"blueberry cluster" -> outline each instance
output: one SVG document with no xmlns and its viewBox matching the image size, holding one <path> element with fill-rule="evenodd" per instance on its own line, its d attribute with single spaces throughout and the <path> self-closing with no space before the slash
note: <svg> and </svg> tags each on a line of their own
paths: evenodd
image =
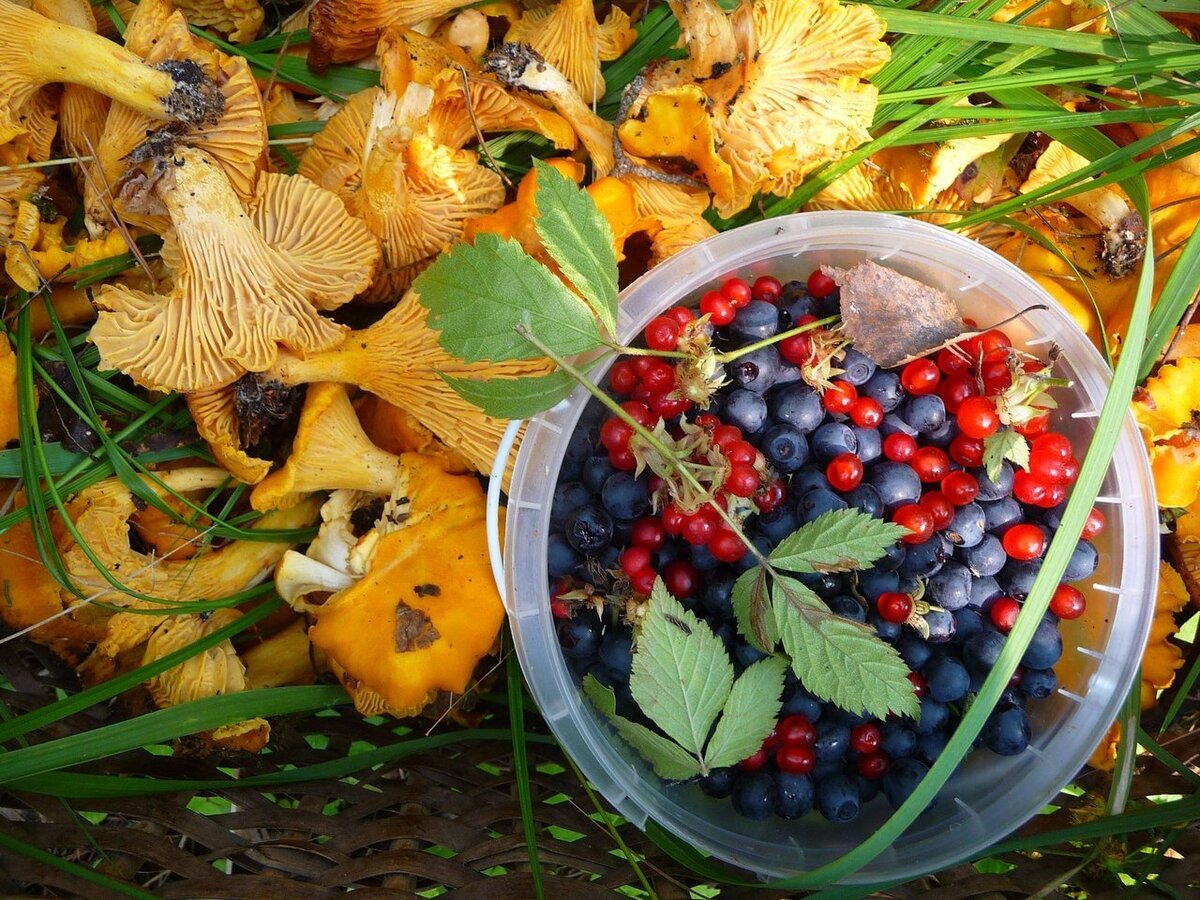
<svg viewBox="0 0 1200 900">
<path fill-rule="evenodd" d="M 985 440 L 1001 428 L 997 398 L 1039 363 L 1019 363 L 1004 332 L 992 331 L 894 370 L 883 370 L 851 347 L 834 358 L 840 373 L 820 392 L 801 378 L 822 345 L 812 330 L 751 351 L 727 365 L 728 383 L 702 415 L 672 393 L 671 362 L 643 356 L 620 361 L 610 375 L 611 393 L 672 426 L 682 417 L 705 427 L 741 476 L 730 475 L 724 489 L 757 505 L 742 528 L 764 554 L 802 525 L 831 510 L 851 508 L 904 525 L 911 532 L 871 569 L 855 573 L 800 575 L 837 615 L 868 624 L 904 658 L 921 705 L 919 718 L 880 720 L 818 700 L 788 672 L 779 726 L 759 751 L 735 767 L 715 771 L 700 781 L 701 788 L 751 819 L 800 817 L 815 809 L 832 822 L 850 822 L 880 792 L 895 806 L 903 802 L 928 770 L 996 661 L 1039 569 L 1078 468 L 1069 440 L 1051 430 L 1048 413 L 1023 421 L 1018 429 L 1033 447 L 1027 468 L 1004 462 L 992 478 L 982 465 Z M 589 673 L 614 690 L 620 715 L 650 725 L 628 691 L 633 638 L 617 604 L 597 609 L 565 598 L 609 591 L 619 582 L 644 595 L 659 575 L 671 592 L 724 640 L 738 672 L 764 656 L 738 633 L 731 601 L 733 582 L 754 561 L 739 541 L 721 543 L 721 523 L 652 500 L 662 486 L 649 472 L 635 475 L 623 423 L 594 401 L 584 413 L 563 459 L 550 520 L 548 572 L 563 655 L 580 678 Z M 1103 517 L 1094 510 L 1049 609 L 977 743 L 1004 757 L 1022 753 L 1031 739 L 1026 705 L 1057 690 L 1054 667 L 1063 652 L 1058 622 L 1084 613 L 1084 595 L 1069 583 L 1091 576 L 1099 558 L 1091 540 L 1104 526 Z M 837 312 L 837 286 L 816 271 L 807 283 L 731 279 L 699 303 L 718 349 L 744 347 Z M 689 310 L 672 310 L 646 331 L 647 345 L 667 350 L 695 318 Z"/>
</svg>

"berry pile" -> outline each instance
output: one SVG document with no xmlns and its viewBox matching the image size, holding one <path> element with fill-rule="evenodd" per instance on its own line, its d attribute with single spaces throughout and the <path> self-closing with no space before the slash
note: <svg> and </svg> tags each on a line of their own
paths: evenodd
<svg viewBox="0 0 1200 900">
<path fill-rule="evenodd" d="M 733 768 L 716 770 L 699 781 L 702 789 L 751 819 L 800 817 L 815 809 L 831 821 L 848 822 L 880 792 L 895 806 L 906 799 L 935 759 L 996 661 L 1034 580 L 1080 466 L 1068 439 L 1050 428 L 1051 401 L 1036 387 L 1045 364 L 1015 350 L 1005 332 L 994 329 L 888 371 L 820 327 L 770 344 L 768 338 L 838 312 L 837 285 L 818 271 L 805 282 L 759 277 L 752 285 L 736 277 L 700 298 L 699 316 L 680 306 L 653 320 L 644 331 L 645 347 L 661 352 L 696 346 L 695 337 L 721 351 L 756 345 L 730 362 L 707 410 L 699 411 L 686 360 L 653 356 L 624 357 L 611 368 L 608 388 L 633 420 L 676 441 L 722 506 L 763 554 L 797 528 L 832 510 L 851 507 L 904 526 L 910 532 L 870 569 L 856 573 L 799 575 L 838 615 L 871 625 L 905 660 L 922 710 L 917 721 L 896 717 L 881 721 L 816 699 L 789 672 L 778 726 L 759 751 Z M 614 688 L 619 715 L 650 725 L 628 691 L 633 649 L 629 623 L 657 578 L 724 641 L 739 672 L 764 656 L 738 633 L 731 600 L 735 578 L 755 563 L 742 541 L 710 506 L 685 503 L 660 474 L 640 470 L 634 429 L 593 401 L 586 410 L 565 454 L 550 518 L 548 570 L 560 645 L 573 670 Z M 1091 540 L 1104 528 L 1104 517 L 1094 509 L 1047 613 L 979 740 L 989 751 L 1006 756 L 1022 753 L 1031 739 L 1026 703 L 1047 697 L 1058 688 L 1053 667 L 1063 652 L 1058 622 L 1083 615 L 1086 598 L 1071 582 L 1090 577 L 1099 559 Z M 1003 431 L 1028 443 L 1028 463 L 984 467 L 985 449 Z"/>
</svg>

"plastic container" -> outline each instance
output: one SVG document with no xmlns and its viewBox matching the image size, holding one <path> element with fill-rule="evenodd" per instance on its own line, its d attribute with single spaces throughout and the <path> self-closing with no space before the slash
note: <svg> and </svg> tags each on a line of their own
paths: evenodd
<svg viewBox="0 0 1200 900">
<path fill-rule="evenodd" d="M 1061 686 L 1055 696 L 1031 705 L 1034 739 L 1026 753 L 1005 759 L 982 749 L 972 753 L 942 790 L 937 804 L 925 812 L 895 844 L 848 880 L 852 883 L 901 880 L 943 868 L 981 851 L 1031 818 L 1075 775 L 1105 734 L 1135 674 L 1151 623 L 1158 566 L 1158 525 L 1150 469 L 1132 417 L 1125 421 L 1098 503 L 1109 523 L 1096 541 L 1101 564 L 1084 590 L 1089 602 L 1085 616 L 1062 625 L 1065 653 L 1057 668 Z M 831 862 L 870 835 L 892 812 L 883 799 L 867 804 L 856 822 L 833 826 L 814 813 L 796 823 L 774 818 L 755 823 L 736 815 L 728 802 L 706 798 L 696 786 L 666 786 L 582 697 L 560 651 L 549 607 L 546 556 L 549 509 L 564 449 L 589 395 L 581 387 L 556 408 L 530 421 L 516 461 L 509 495 L 502 581 L 517 651 L 530 689 L 552 731 L 583 772 L 622 815 L 640 827 L 650 818 L 702 851 L 766 877 L 784 877 Z M 1074 388 L 1054 391 L 1060 405 L 1051 422 L 1081 451 L 1087 446 L 1109 384 L 1108 371 L 1099 353 L 1063 310 L 1017 267 L 972 241 L 935 226 L 890 215 L 849 212 L 815 212 L 760 222 L 716 236 L 666 261 L 623 291 L 618 326 L 621 339 L 631 343 L 652 317 L 673 304 L 692 302 L 728 275 L 804 278 L 818 264 L 849 266 L 869 258 L 948 292 L 966 315 L 985 325 L 1041 302 L 1048 306 L 1004 326 L 1016 345 L 1044 356 L 1053 341 L 1065 352 L 1055 372 L 1074 380 Z M 499 498 L 499 479 L 493 479 L 492 503 Z M 501 472 L 509 454 L 506 447 L 497 461 Z"/>
</svg>

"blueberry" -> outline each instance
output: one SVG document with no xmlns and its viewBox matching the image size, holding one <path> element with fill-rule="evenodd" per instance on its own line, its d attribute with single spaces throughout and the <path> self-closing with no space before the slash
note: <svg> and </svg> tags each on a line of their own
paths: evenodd
<svg viewBox="0 0 1200 900">
<path fill-rule="evenodd" d="M 881 727 L 882 740 L 879 748 L 890 757 L 894 762 L 912 755 L 916 751 L 917 743 L 917 734 L 899 720 L 884 721 Z"/>
<path fill-rule="evenodd" d="M 1002 461 L 995 481 L 989 477 L 985 469 L 972 470 L 972 474 L 976 477 L 979 488 L 977 499 L 983 501 L 992 501 L 1001 499 L 1010 495 L 1012 491 L 1014 476 L 1013 469 L 1007 461 Z"/>
<path fill-rule="evenodd" d="M 827 604 L 832 612 L 842 617 L 862 623 L 866 622 L 866 611 L 856 599 L 847 595 L 838 595 L 829 600 Z"/>
<path fill-rule="evenodd" d="M 881 788 L 879 779 L 874 780 L 865 778 L 856 772 L 848 773 L 855 783 L 858 789 L 862 803 L 865 804 L 873 800 L 880 792 Z"/>
<path fill-rule="evenodd" d="M 582 471 L 583 466 L 594 453 L 599 439 L 599 429 L 596 425 L 587 426 L 581 422 L 572 434 L 565 451 L 562 464 L 558 476 L 560 480 L 568 482 L 579 477 Z"/>
<path fill-rule="evenodd" d="M 619 568 L 620 546 L 610 542 L 611 543 L 590 558 L 596 562 L 598 568 L 602 570 L 611 570 Z M 598 583 L 598 580 L 589 579 L 594 583 Z"/>
<path fill-rule="evenodd" d="M 817 311 L 818 318 L 822 318 L 834 315 L 839 314 L 840 310 L 840 289 L 836 289 L 829 294 L 816 300 L 818 313 Z"/>
<path fill-rule="evenodd" d="M 735 771 L 731 766 L 711 769 L 709 774 L 700 779 L 699 784 L 702 791 L 708 796 L 720 799 L 728 797 L 732 793 L 735 777 Z"/>
<path fill-rule="evenodd" d="M 589 503 L 576 510 L 568 519 L 565 530 L 568 542 L 575 550 L 586 555 L 594 554 L 608 546 L 612 538 L 613 526 L 611 517 L 599 504 Z"/>
<path fill-rule="evenodd" d="M 614 467 L 606 453 L 601 453 L 590 458 L 584 465 L 581 472 L 581 479 L 584 485 L 592 492 L 598 494 L 609 477 L 618 470 Z"/>
<path fill-rule="evenodd" d="M 1015 756 L 1023 752 L 1028 746 L 1030 739 L 1030 725 L 1025 713 L 1020 707 L 1012 707 L 992 714 L 985 725 L 982 734 L 984 745 L 997 754 L 1003 756 Z"/>
<path fill-rule="evenodd" d="M 1049 509 L 1039 510 L 1039 519 L 1044 526 L 1051 532 L 1057 531 L 1061 523 L 1061 518 L 1066 506 L 1066 501 L 1063 502 Z"/>
<path fill-rule="evenodd" d="M 868 620 L 867 624 L 874 628 L 878 637 L 884 641 L 895 642 L 903 634 L 903 627 L 899 624 L 886 621 L 876 612 L 872 612 L 868 614 Z"/>
<path fill-rule="evenodd" d="M 814 521 L 821 515 L 827 512 L 847 508 L 847 503 L 838 495 L 831 491 L 818 488 L 808 492 L 801 497 L 797 507 L 800 523 L 806 524 Z"/>
<path fill-rule="evenodd" d="M 997 580 L 1003 590 L 1008 594 L 1018 599 L 1023 599 L 1032 588 L 1042 564 L 1042 559 L 1023 561 L 1010 559 L 998 575 Z"/>
<path fill-rule="evenodd" d="M 885 412 L 892 412 L 898 407 L 905 395 L 899 375 L 893 372 L 878 369 L 861 387 L 858 392 L 860 396 L 866 396 L 881 404 Z"/>
<path fill-rule="evenodd" d="M 971 502 L 957 508 L 954 517 L 949 526 L 945 529 L 944 534 L 951 543 L 964 548 L 969 548 L 979 545 L 985 538 L 985 519 L 982 507 L 977 503 Z"/>
<path fill-rule="evenodd" d="M 935 535 L 931 539 L 919 544 L 909 545 L 906 551 L 904 560 L 898 570 L 902 576 L 928 578 L 938 573 L 953 551 L 949 544 L 944 544 L 939 535 Z"/>
<path fill-rule="evenodd" d="M 862 386 L 875 375 L 877 368 L 876 364 L 864 354 L 852 348 L 845 350 L 844 358 L 836 364 L 843 369 L 843 373 L 838 380 L 844 381 L 856 387 Z"/>
<path fill-rule="evenodd" d="M 825 419 L 825 413 L 820 396 L 805 383 L 796 383 L 778 389 L 770 394 L 767 399 L 769 414 L 778 422 L 789 424 L 804 434 L 812 433 Z"/>
<path fill-rule="evenodd" d="M 896 647 L 904 662 L 910 670 L 917 671 L 926 665 L 933 656 L 934 650 L 932 646 L 915 633 L 902 634 L 896 643 Z"/>
<path fill-rule="evenodd" d="M 1097 569 L 1098 559 L 1098 553 L 1092 543 L 1086 540 L 1080 540 L 1069 559 L 1063 576 L 1064 580 L 1073 581 L 1088 577 Z"/>
<path fill-rule="evenodd" d="M 822 720 L 816 724 L 816 739 L 813 746 L 816 757 L 819 762 L 834 762 L 842 760 L 845 756 L 850 744 L 850 727 L 841 722 L 830 720 Z"/>
<path fill-rule="evenodd" d="M 732 599 L 732 593 L 735 577 L 729 574 L 723 574 L 703 580 L 700 596 L 700 604 L 705 611 L 712 614 L 722 616 L 733 616 Z"/>
<path fill-rule="evenodd" d="M 785 283 L 779 301 L 779 309 L 787 314 L 791 323 L 793 324 L 805 315 L 817 315 L 818 305 L 815 299 L 807 291 L 805 282 L 793 280 Z"/>
<path fill-rule="evenodd" d="M 777 332 L 779 324 L 779 311 L 774 304 L 752 299 L 746 306 L 738 310 L 734 319 L 727 329 L 727 333 L 736 344 L 749 344 L 773 336 Z"/>
<path fill-rule="evenodd" d="M 744 668 L 764 659 L 769 655 L 759 650 L 743 640 L 739 639 L 735 644 L 733 654 L 736 661 Z"/>
<path fill-rule="evenodd" d="M 944 750 L 950 736 L 945 731 L 918 736 L 915 756 L 928 765 L 932 765 Z"/>
<path fill-rule="evenodd" d="M 789 487 L 789 495 L 799 497 L 811 490 L 819 488 L 827 490 L 833 490 L 822 468 L 814 464 L 810 464 L 803 467 L 791 476 Z"/>
<path fill-rule="evenodd" d="M 564 656 L 571 659 L 582 659 L 596 654 L 601 642 L 601 622 L 594 610 L 586 610 L 572 617 L 558 621 L 557 632 L 559 643 L 562 648 Z"/>
<path fill-rule="evenodd" d="M 853 452 L 857 451 L 857 437 L 851 428 L 843 423 L 835 422 L 827 422 L 816 429 L 811 436 L 811 447 L 813 455 L 819 463 L 826 464 L 842 453 Z"/>
<path fill-rule="evenodd" d="M 919 735 L 944 730 L 950 719 L 950 711 L 947 705 L 934 699 L 927 693 L 920 701 L 920 713 L 913 730 Z"/>
<path fill-rule="evenodd" d="M 1058 684 L 1056 673 L 1051 669 L 1026 669 L 1023 673 L 1019 687 L 1020 691 L 1027 696 L 1034 699 L 1044 699 L 1052 695 L 1057 688 Z"/>
<path fill-rule="evenodd" d="M 972 582 L 969 603 L 970 608 L 979 609 L 988 601 L 1002 595 L 1003 591 L 994 577 L 990 576 L 980 576 L 974 578 Z"/>
<path fill-rule="evenodd" d="M 768 404 L 759 393 L 741 389 L 730 392 L 724 399 L 723 416 L 725 422 L 738 428 L 745 434 L 753 434 L 763 429 L 768 417 Z"/>
<path fill-rule="evenodd" d="M 731 565 L 732 569 L 739 574 L 752 568 L 758 564 L 756 555 L 747 551 L 741 559 Z M 752 538 L 751 542 L 761 555 L 766 556 L 773 550 L 774 546 L 770 540 L 764 535 L 759 535 Z"/>
<path fill-rule="evenodd" d="M 547 565 L 548 575 L 553 579 L 561 578 L 571 574 L 583 561 L 583 557 L 571 547 L 564 535 L 557 532 L 548 536 L 547 543 Z"/>
<path fill-rule="evenodd" d="M 690 548 L 690 558 L 692 563 L 699 571 L 704 572 L 712 571 L 722 565 L 722 562 L 713 555 L 706 545 L 699 545 L 694 547 Z"/>
<path fill-rule="evenodd" d="M 740 387 L 762 394 L 781 381 L 799 379 L 799 370 L 789 367 L 787 373 L 783 369 L 780 355 L 776 347 L 772 345 L 754 350 L 741 356 L 727 364 L 727 371 L 732 382 Z"/>
<path fill-rule="evenodd" d="M 765 536 L 774 544 L 778 543 L 797 529 L 800 523 L 793 509 L 785 504 L 768 513 L 763 513 L 758 515 L 755 520 L 759 533 Z"/>
<path fill-rule="evenodd" d="M 901 433 L 915 438 L 918 434 L 917 430 L 906 421 L 896 412 L 886 414 L 879 428 L 882 435 L 886 437 L 896 433 Z"/>
<path fill-rule="evenodd" d="M 901 759 L 893 762 L 883 777 L 883 791 L 892 807 L 899 808 L 915 790 L 920 782 L 928 772 L 928 767 L 915 759 Z"/>
<path fill-rule="evenodd" d="M 956 420 L 952 417 L 948 417 L 939 428 L 924 434 L 924 440 L 925 444 L 943 449 L 947 449 L 959 432 Z M 952 470 L 959 468 L 958 464 L 952 462 L 951 466 Z"/>
<path fill-rule="evenodd" d="M 855 435 L 858 446 L 856 452 L 862 462 L 867 466 L 882 457 L 882 438 L 879 431 L 873 428 L 867 428 L 856 426 L 850 426 Z"/>
<path fill-rule="evenodd" d="M 1008 526 L 1021 522 L 1024 518 L 1024 514 L 1019 503 L 1010 497 L 1006 497 L 998 500 L 978 504 L 984 509 L 985 526 L 988 531 L 1002 535 Z"/>
<path fill-rule="evenodd" d="M 911 397 L 901 406 L 900 415 L 905 421 L 920 434 L 927 435 L 935 432 L 946 423 L 946 410 L 943 400 L 935 394 L 927 394 Z"/>
<path fill-rule="evenodd" d="M 955 635 L 955 621 L 953 613 L 944 610 L 934 609 L 924 614 L 923 618 L 929 630 L 928 642 L 935 644 L 946 643 L 952 640 Z"/>
<path fill-rule="evenodd" d="M 761 443 L 761 448 L 764 455 L 782 474 L 797 472 L 809 459 L 809 446 L 804 434 L 794 427 L 785 423 L 773 426 L 764 433 Z"/>
<path fill-rule="evenodd" d="M 964 661 L 973 674 L 985 676 L 990 672 L 1004 647 L 1006 639 L 1004 635 L 996 631 L 985 628 L 982 633 L 967 641 L 964 647 L 963 656 Z"/>
<path fill-rule="evenodd" d="M 732 788 L 732 803 L 734 808 L 740 815 L 753 820 L 765 820 L 771 815 L 777 798 L 777 790 L 775 780 L 766 771 L 746 773 L 738 777 Z"/>
<path fill-rule="evenodd" d="M 906 464 L 890 461 L 878 462 L 870 468 L 864 480 L 879 492 L 886 513 L 890 514 L 903 505 L 917 502 L 921 495 L 921 482 L 915 471 Z"/>
<path fill-rule="evenodd" d="M 1047 669 L 1054 665 L 1061 658 L 1063 650 L 1062 638 L 1055 623 L 1044 619 L 1038 625 L 1022 659 L 1022 663 L 1026 668 L 1039 669 Z"/>
<path fill-rule="evenodd" d="M 800 818 L 812 810 L 814 802 L 814 786 L 809 775 L 780 772 L 775 775 L 777 791 L 774 813 L 784 819 L 795 819 Z"/>
<path fill-rule="evenodd" d="M 971 572 L 961 563 L 951 560 L 946 563 L 938 573 L 930 578 L 927 587 L 927 601 L 950 611 L 962 609 L 969 604 L 972 581 Z"/>
<path fill-rule="evenodd" d="M 660 571 L 672 562 L 682 559 L 690 559 L 692 548 L 681 541 L 668 539 L 654 554 L 654 567 Z"/>
<path fill-rule="evenodd" d="M 897 543 L 888 546 L 885 550 L 885 555 L 875 562 L 874 568 L 881 571 L 896 571 L 902 566 L 906 558 L 907 552 L 904 544 Z"/>
<path fill-rule="evenodd" d="M 846 500 L 849 505 L 874 518 L 882 518 L 884 509 L 882 500 L 877 490 L 869 484 L 860 484 L 844 495 Z"/>
<path fill-rule="evenodd" d="M 835 573 L 801 573 L 797 577 L 803 584 L 816 592 L 823 598 L 832 597 L 847 591 L 847 582 L 845 576 Z"/>
<path fill-rule="evenodd" d="M 632 631 L 628 628 L 616 628 L 608 630 L 601 643 L 599 649 L 600 659 L 608 670 L 612 681 L 617 682 L 628 682 L 633 661 L 632 650 Z"/>
<path fill-rule="evenodd" d="M 875 602 L 882 593 L 897 591 L 899 586 L 899 575 L 893 571 L 882 571 L 876 568 L 872 568 L 858 572 L 858 590 L 868 601 Z"/>
<path fill-rule="evenodd" d="M 835 774 L 820 780 L 816 786 L 816 805 L 823 816 L 830 821 L 843 823 L 853 821 L 859 814 L 861 807 L 861 799 L 856 782 L 844 774 Z"/>
<path fill-rule="evenodd" d="M 1023 709 L 1026 701 L 1026 697 L 1018 689 L 1009 687 L 1003 691 L 998 699 L 996 707 L 997 710 L 1018 707 Z"/>
<path fill-rule="evenodd" d="M 975 609 L 968 607 L 954 612 L 955 626 L 955 643 L 962 644 L 983 631 L 984 626 L 981 614 Z"/>
<path fill-rule="evenodd" d="M 950 655 L 939 654 L 934 656 L 924 668 L 922 674 L 926 681 L 929 693 L 935 700 L 945 703 L 955 702 L 966 695 L 970 684 L 970 676 L 966 668 L 960 660 Z"/>
<path fill-rule="evenodd" d="M 614 519 L 632 520 L 647 514 L 652 506 L 647 479 L 635 477 L 632 472 L 618 471 L 606 480 L 601 491 L 602 504 Z"/>
<path fill-rule="evenodd" d="M 994 535 L 986 534 L 981 541 L 972 547 L 966 548 L 962 554 L 962 558 L 970 571 L 978 578 L 982 578 L 994 576 L 1001 572 L 1007 561 L 1007 555 L 1004 550 L 1001 541 Z"/>
<path fill-rule="evenodd" d="M 784 690 L 784 700 L 780 710 L 780 718 L 792 715 L 802 715 L 809 719 L 814 724 L 820 720 L 824 709 L 823 704 L 812 695 L 798 685 Z"/>
</svg>

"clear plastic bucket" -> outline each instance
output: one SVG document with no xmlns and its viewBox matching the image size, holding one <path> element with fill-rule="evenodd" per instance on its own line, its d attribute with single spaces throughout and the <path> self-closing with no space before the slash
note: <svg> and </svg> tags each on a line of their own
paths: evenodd
<svg viewBox="0 0 1200 900">
<path fill-rule="evenodd" d="M 1097 503 L 1109 522 L 1096 541 L 1101 564 L 1084 589 L 1089 602 L 1084 617 L 1062 624 L 1065 652 L 1057 668 L 1061 687 L 1053 697 L 1030 705 L 1034 739 L 1025 754 L 1003 758 L 984 750 L 973 752 L 942 790 L 937 804 L 925 812 L 891 847 L 847 881 L 857 883 L 905 879 L 945 867 L 982 851 L 1034 816 L 1074 776 L 1103 737 L 1134 677 L 1151 624 L 1158 567 L 1158 527 L 1151 472 L 1132 416 L 1126 420 Z M 529 422 L 517 457 L 509 494 L 503 563 L 494 542 L 493 563 L 506 601 L 521 667 L 543 716 L 567 753 L 619 813 L 641 828 L 649 817 L 699 850 L 767 877 L 787 877 L 835 860 L 873 833 L 892 811 L 882 798 L 866 805 L 855 823 L 833 826 L 815 814 L 794 822 L 773 818 L 757 823 L 736 815 L 728 801 L 711 800 L 695 786 L 666 786 L 582 697 L 560 651 L 549 606 L 546 553 L 551 501 L 564 449 L 589 395 L 580 387 L 566 401 Z M 760 222 L 716 236 L 667 260 L 623 291 L 618 322 L 620 339 L 631 343 L 650 319 L 669 306 L 691 301 L 729 275 L 803 278 L 818 265 L 850 266 L 868 258 L 948 292 L 965 315 L 987 325 L 1040 302 L 1048 305 L 1004 327 L 1017 345 L 1044 356 L 1053 342 L 1065 352 L 1056 372 L 1074 380 L 1074 387 L 1054 393 L 1060 404 L 1051 421 L 1082 451 L 1090 440 L 1110 379 L 1100 354 L 1066 314 L 1025 273 L 992 252 L 947 230 L 895 216 L 852 212 L 814 212 Z M 494 531 L 500 483 L 494 478 L 491 511 Z M 497 460 L 503 472 L 511 441 Z"/>
</svg>

